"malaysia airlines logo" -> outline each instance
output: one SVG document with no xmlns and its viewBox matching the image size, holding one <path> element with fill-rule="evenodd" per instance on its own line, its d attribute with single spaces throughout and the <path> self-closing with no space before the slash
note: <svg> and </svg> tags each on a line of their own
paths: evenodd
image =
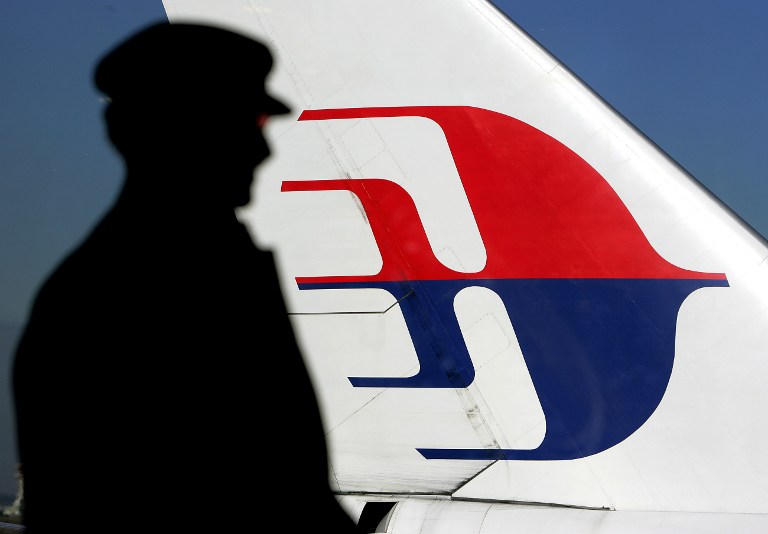
<svg viewBox="0 0 768 534">
<path fill-rule="evenodd" d="M 460 273 L 447 268 L 435 258 L 411 196 L 397 184 L 388 180 L 359 178 L 315 181 L 285 181 L 281 191 L 348 190 L 358 196 L 364 208 L 384 262 L 379 273 L 365 276 L 297 277 L 299 289 L 378 288 L 388 291 L 398 300 L 419 360 L 419 373 L 409 377 L 350 377 L 355 387 L 464 388 L 471 384 L 476 374 L 454 311 L 454 298 L 464 287 L 479 286 L 494 291 L 503 302 L 514 328 L 547 423 L 545 437 L 537 449 L 418 449 L 428 459 L 519 460 L 559 460 L 585 457 L 615 446 L 642 426 L 660 403 L 673 368 L 677 314 L 686 297 L 703 286 L 729 286 L 724 274 L 689 271 L 669 263 L 654 250 L 615 191 L 593 168 L 563 144 L 531 126 L 509 116 L 479 108 L 433 106 L 315 110 L 304 111 L 298 120 L 317 120 L 392 117 L 421 117 L 434 121 L 443 130 L 486 249 L 488 262 L 479 273 Z"/>
</svg>

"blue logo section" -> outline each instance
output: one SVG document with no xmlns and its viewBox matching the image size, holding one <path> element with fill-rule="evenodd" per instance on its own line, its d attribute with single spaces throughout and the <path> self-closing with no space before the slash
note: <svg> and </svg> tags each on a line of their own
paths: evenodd
<svg viewBox="0 0 768 534">
<path fill-rule="evenodd" d="M 541 279 L 475 280 L 423 281 L 407 283 L 375 283 L 302 284 L 300 289 L 317 289 L 374 287 L 387 290 L 398 300 L 419 358 L 420 372 L 412 377 L 350 377 L 352 384 L 359 387 L 467 387 L 474 379 L 474 371 L 453 308 L 453 298 L 464 287 L 481 286 L 493 290 L 502 299 L 511 320 L 546 419 L 546 434 L 540 446 L 532 450 L 508 449 L 448 449 L 420 448 L 419 452 L 427 459 L 514 460 L 561 460 L 585 457 L 616 445 L 637 430 L 650 416 L 659 404 L 667 386 L 673 366 L 677 315 L 682 302 L 695 290 L 707 286 L 728 286 L 725 280 L 635 279 Z"/>
</svg>

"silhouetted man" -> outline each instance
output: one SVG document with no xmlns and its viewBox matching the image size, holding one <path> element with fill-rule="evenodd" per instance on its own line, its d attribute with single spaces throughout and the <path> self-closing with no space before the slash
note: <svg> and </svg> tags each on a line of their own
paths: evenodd
<svg viewBox="0 0 768 534">
<path fill-rule="evenodd" d="M 110 100 L 105 115 L 110 139 L 126 161 L 126 182 L 115 204 L 86 239 L 54 272 L 39 291 L 15 358 L 14 379 L 19 453 L 25 476 L 25 523 L 29 534 L 61 532 L 65 522 L 77 521 L 76 531 L 111 532 L 146 519 L 148 531 L 201 532 L 295 531 L 352 532 L 355 525 L 335 500 L 329 486 L 325 438 L 316 399 L 287 315 L 270 251 L 256 249 L 245 227 L 236 219 L 235 208 L 249 203 L 254 168 L 270 154 L 260 128 L 269 115 L 288 113 L 286 106 L 265 93 L 264 82 L 273 60 L 266 47 L 245 37 L 216 28 L 189 24 L 159 24 L 138 33 L 107 54 L 96 68 L 95 83 Z"/>
</svg>

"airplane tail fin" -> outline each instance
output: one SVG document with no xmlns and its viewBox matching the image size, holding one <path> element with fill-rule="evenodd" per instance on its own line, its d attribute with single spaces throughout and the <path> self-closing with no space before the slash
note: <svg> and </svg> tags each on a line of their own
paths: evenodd
<svg viewBox="0 0 768 534">
<path fill-rule="evenodd" d="M 493 533 L 559 523 L 608 533 L 643 524 L 656 533 L 715 525 L 746 532 L 768 525 L 768 390 L 763 386 L 768 372 L 768 243 L 510 20 L 484 0 L 392 0 L 383 5 L 353 0 L 164 1 L 170 21 L 194 21 L 226 26 L 268 43 L 277 58 L 269 89 L 294 111 L 267 124 L 273 155 L 259 170 L 253 203 L 241 213 L 258 244 L 276 251 L 284 294 L 323 408 L 335 489 L 363 527 L 396 532 L 428 531 Z"/>
</svg>

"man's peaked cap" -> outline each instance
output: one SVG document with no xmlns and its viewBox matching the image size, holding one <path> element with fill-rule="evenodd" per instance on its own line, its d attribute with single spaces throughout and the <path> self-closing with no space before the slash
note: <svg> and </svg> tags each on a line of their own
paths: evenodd
<svg viewBox="0 0 768 534">
<path fill-rule="evenodd" d="M 265 79 L 273 64 L 272 54 L 266 46 L 243 35 L 212 26 L 183 23 L 160 23 L 151 26 L 128 38 L 106 54 L 97 65 L 94 76 L 96 87 L 115 103 L 156 106 L 193 103 L 202 99 L 225 99 L 252 103 L 261 111 L 271 115 L 289 113 L 288 107 L 265 92 Z"/>
</svg>

